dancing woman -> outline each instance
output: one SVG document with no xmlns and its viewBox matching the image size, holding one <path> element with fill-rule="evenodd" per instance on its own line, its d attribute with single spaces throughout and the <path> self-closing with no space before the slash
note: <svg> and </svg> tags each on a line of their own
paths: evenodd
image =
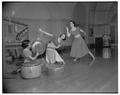
<svg viewBox="0 0 120 95">
<path fill-rule="evenodd" d="M 58 44 L 59 45 L 55 45 L 55 44 L 51 39 L 48 43 L 46 49 L 46 59 L 47 63 L 52 64 L 59 62 L 63 64 L 65 64 L 64 60 L 62 58 L 58 53 L 58 52 L 55 50 L 61 46 L 62 39 L 63 40 L 65 37 L 65 35 L 60 35 L 57 40 Z M 40 28 L 39 31 L 47 35 L 47 36 L 51 36 L 50 37 L 54 38 L 54 35 L 45 31 Z"/>
<path fill-rule="evenodd" d="M 67 32 L 67 36 L 70 37 L 71 33 L 74 37 L 74 39 L 72 43 L 72 46 L 70 54 L 71 57 L 74 57 L 74 61 L 75 61 L 80 58 L 86 55 L 87 54 L 89 54 L 93 59 L 94 61 L 95 59 L 95 58 L 93 54 L 91 53 L 86 44 L 82 37 L 81 38 L 80 32 L 84 33 L 86 36 L 86 34 L 82 29 L 81 30 L 79 26 L 78 28 L 78 25 L 74 22 L 76 21 L 70 20 L 70 24 L 69 22 L 70 26 L 70 29 L 71 27 L 70 32 L 67 26 L 66 28 Z"/>
<path fill-rule="evenodd" d="M 65 64 L 64 60 L 62 58 L 58 53 L 58 52 L 55 50 L 61 46 L 60 44 L 56 46 L 53 41 L 50 41 L 47 46 L 46 53 L 46 59 L 47 63 L 53 64 L 57 62 L 59 62 Z"/>
</svg>

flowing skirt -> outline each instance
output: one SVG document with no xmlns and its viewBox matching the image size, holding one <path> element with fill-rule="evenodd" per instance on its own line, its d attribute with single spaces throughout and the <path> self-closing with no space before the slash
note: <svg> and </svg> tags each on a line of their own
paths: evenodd
<svg viewBox="0 0 120 95">
<path fill-rule="evenodd" d="M 46 51 L 46 59 L 47 63 L 52 63 L 52 64 L 56 62 L 63 62 L 64 64 L 64 61 L 61 57 L 57 52 L 55 49 L 48 48 Z"/>
<path fill-rule="evenodd" d="M 71 55 L 71 57 L 80 58 L 84 56 L 89 53 L 89 50 L 85 42 L 81 36 L 79 38 L 75 38 L 73 41 L 71 49 L 70 57 Z"/>
</svg>

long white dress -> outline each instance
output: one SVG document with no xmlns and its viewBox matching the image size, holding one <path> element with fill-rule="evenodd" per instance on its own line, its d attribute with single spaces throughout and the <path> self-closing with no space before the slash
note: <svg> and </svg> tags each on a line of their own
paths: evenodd
<svg viewBox="0 0 120 95">
<path fill-rule="evenodd" d="M 63 64 L 65 64 L 64 60 L 63 60 L 56 50 L 56 48 L 57 48 L 53 42 L 49 43 L 48 43 L 46 51 L 46 59 L 47 63 L 55 64 L 53 63 L 58 62 L 63 62 Z"/>
</svg>

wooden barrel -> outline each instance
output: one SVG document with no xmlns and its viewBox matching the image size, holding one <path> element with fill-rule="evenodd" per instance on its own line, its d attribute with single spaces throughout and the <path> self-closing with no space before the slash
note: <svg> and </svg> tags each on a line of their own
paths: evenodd
<svg viewBox="0 0 120 95">
<path fill-rule="evenodd" d="M 23 65 L 21 69 L 21 75 L 22 77 L 27 79 L 30 78 L 35 78 L 40 77 L 41 73 L 41 65 L 43 65 L 39 62 L 35 62 L 37 61 L 33 62 L 29 62 L 24 64 Z"/>
</svg>

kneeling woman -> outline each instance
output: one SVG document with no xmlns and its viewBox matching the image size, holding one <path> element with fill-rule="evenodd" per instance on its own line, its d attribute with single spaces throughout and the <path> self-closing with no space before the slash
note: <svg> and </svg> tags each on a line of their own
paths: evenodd
<svg viewBox="0 0 120 95">
<path fill-rule="evenodd" d="M 22 45 L 24 57 L 25 58 L 24 63 L 26 63 L 36 60 L 36 59 L 39 55 L 39 53 L 36 53 L 36 55 L 34 57 L 32 51 L 32 47 L 29 40 L 24 40 L 22 43 Z M 21 66 L 17 68 L 18 69 L 12 72 L 13 74 L 17 74 L 21 69 L 21 68 L 22 64 Z"/>
<path fill-rule="evenodd" d="M 36 53 L 36 55 L 34 57 L 32 51 L 32 47 L 29 40 L 25 40 L 22 42 L 23 52 L 25 58 L 24 63 L 29 62 L 36 60 L 37 56 L 38 58 L 39 53 Z"/>
<path fill-rule="evenodd" d="M 53 64 L 58 62 L 59 64 L 59 62 L 65 64 L 64 60 L 63 60 L 56 50 L 58 48 L 62 45 L 59 44 L 57 47 L 53 42 L 54 41 L 50 41 L 47 46 L 46 53 L 46 59 L 47 63 Z M 60 41 L 62 40 L 58 41 L 58 43 L 62 42 Z M 63 38 L 58 38 L 61 39 Z"/>
</svg>

